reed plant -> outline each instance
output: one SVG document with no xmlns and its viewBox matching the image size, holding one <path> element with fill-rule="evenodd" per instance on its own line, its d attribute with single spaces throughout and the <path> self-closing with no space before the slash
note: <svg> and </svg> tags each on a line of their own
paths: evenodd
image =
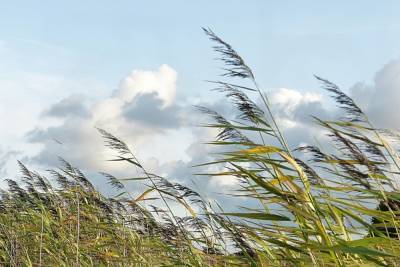
<svg viewBox="0 0 400 267">
<path fill-rule="evenodd" d="M 125 163 L 140 171 L 141 175 L 122 179 L 109 174 L 103 174 L 117 193 L 113 198 L 100 193 L 80 170 L 61 158 L 59 168 L 49 171 L 49 178 L 30 170 L 20 162 L 21 180 L 7 180 L 8 188 L 1 192 L 0 209 L 0 265 L 8 266 L 400 266 L 400 192 L 399 188 L 400 160 L 398 152 L 400 135 L 392 130 L 375 128 L 357 104 L 333 83 L 320 77 L 316 78 L 341 109 L 344 116 L 334 121 L 312 118 L 327 134 L 329 141 L 320 144 L 290 147 L 269 102 L 267 94 L 258 86 L 253 71 L 233 48 L 209 29 L 204 29 L 205 33 L 215 44 L 214 48 L 224 65 L 223 81 L 213 81 L 215 88 L 231 102 L 237 113 L 236 118 L 227 118 L 205 107 L 197 107 L 199 111 L 209 116 L 212 122 L 202 127 L 218 128 L 219 132 L 214 141 L 204 144 L 223 148 L 213 161 L 201 165 L 218 165 L 221 172 L 200 174 L 199 179 L 216 176 L 222 179 L 227 176 L 236 178 L 240 187 L 233 193 L 219 192 L 235 199 L 244 197 L 260 204 L 239 207 L 231 211 L 207 201 L 198 193 L 185 185 L 172 182 L 168 179 L 147 171 L 125 143 L 109 132 L 99 129 L 106 145 L 117 153 L 113 160 Z M 125 187 L 130 183 L 144 183 L 148 188 L 136 196 Z M 186 217 L 176 216 L 177 205 L 188 212 Z"/>
</svg>

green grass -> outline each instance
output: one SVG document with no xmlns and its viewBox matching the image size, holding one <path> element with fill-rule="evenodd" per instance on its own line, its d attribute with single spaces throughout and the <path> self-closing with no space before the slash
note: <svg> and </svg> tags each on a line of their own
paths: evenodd
<svg viewBox="0 0 400 267">
<path fill-rule="evenodd" d="M 235 176 L 240 182 L 240 189 L 226 197 L 238 198 L 243 196 L 258 202 L 258 206 L 243 207 L 235 212 L 226 212 L 204 200 L 198 193 L 183 185 L 170 182 L 164 178 L 145 170 L 139 161 L 124 142 L 104 130 L 99 130 L 107 145 L 117 153 L 115 161 L 121 161 L 141 171 L 142 176 L 126 181 L 105 173 L 110 185 L 119 193 L 114 197 L 106 197 L 96 190 L 86 176 L 64 160 L 58 169 L 51 171 L 51 180 L 31 171 L 20 163 L 22 176 L 20 181 L 8 180 L 9 188 L 2 192 L 0 204 L 0 264 L 7 266 L 246 266 L 400 266 L 400 192 L 398 185 L 400 170 L 400 159 L 398 154 L 399 136 L 396 132 L 375 128 L 357 105 L 334 84 L 320 77 L 316 77 L 344 112 L 343 118 L 337 121 L 325 121 L 314 117 L 315 122 L 329 134 L 330 140 L 323 146 L 313 145 L 297 148 L 289 147 L 273 113 L 266 94 L 259 88 L 252 71 L 232 47 L 209 30 L 205 30 L 224 64 L 226 81 L 215 81 L 217 88 L 233 104 L 239 116 L 233 121 L 207 108 L 199 107 L 200 111 L 210 116 L 213 122 L 203 126 L 220 129 L 219 135 L 209 145 L 223 147 L 225 152 L 216 156 L 215 161 L 204 163 L 228 167 L 222 172 L 203 175 L 210 176 Z M 146 182 L 148 188 L 143 194 L 132 196 L 125 188 L 126 183 Z M 187 211 L 188 217 L 178 217 L 173 212 L 177 204 Z M 262 106 L 257 105 L 253 99 L 261 99 Z M 242 83 L 230 83 L 231 79 Z"/>
</svg>

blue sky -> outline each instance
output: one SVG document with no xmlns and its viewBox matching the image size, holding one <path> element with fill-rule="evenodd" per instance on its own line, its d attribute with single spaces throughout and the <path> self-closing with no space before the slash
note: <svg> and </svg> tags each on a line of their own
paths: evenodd
<svg viewBox="0 0 400 267">
<path fill-rule="evenodd" d="M 211 46 L 200 27 L 210 27 L 235 46 L 255 69 L 262 84 L 266 87 L 278 87 L 283 86 L 309 89 L 316 86 L 311 74 L 316 73 L 329 78 L 346 87 L 356 81 L 370 79 L 376 70 L 388 61 L 399 56 L 400 31 L 400 21 L 398 17 L 399 1 L 336 1 L 331 3 L 312 1 L 203 1 L 199 2 L 179 1 L 67 1 L 63 3 L 52 1 L 4 1 L 0 5 L 0 38 L 13 48 L 23 53 L 26 59 L 14 59 L 15 66 L 28 71 L 57 73 L 73 78 L 92 78 L 100 81 L 111 87 L 134 68 L 153 68 L 166 62 L 177 70 L 181 78 L 180 83 L 187 93 L 202 90 L 200 81 L 214 76 Z"/>
<path fill-rule="evenodd" d="M 259 84 L 271 93 L 272 102 L 276 105 L 276 111 L 294 146 L 321 133 L 311 130 L 304 118 L 313 113 L 329 116 L 332 112 L 312 74 L 316 74 L 334 81 L 364 105 L 379 123 L 395 112 L 387 108 L 400 99 L 398 91 L 400 68 L 400 30 L 400 1 L 254 1 L 71 1 L 1 1 L 0 9 L 0 118 L 5 126 L 0 135 L 0 169 L 4 175 L 14 173 L 15 159 L 22 159 L 35 166 L 47 166 L 55 163 L 51 159 L 58 155 L 65 155 L 85 169 L 90 170 L 103 166 L 98 153 L 96 159 L 82 158 L 95 148 L 100 151 L 101 142 L 96 143 L 94 127 L 99 125 L 118 132 L 131 143 L 135 144 L 149 167 L 168 175 L 186 175 L 190 165 L 207 158 L 198 158 L 197 154 L 210 152 L 198 145 L 199 140 L 208 139 L 212 134 L 192 127 L 197 118 L 190 110 L 190 105 L 206 102 L 221 110 L 230 111 L 228 106 L 209 92 L 210 86 L 205 80 L 219 79 L 221 65 L 213 59 L 217 57 L 201 27 L 209 27 L 234 47 L 254 70 Z M 61 140 L 66 146 L 60 147 L 52 139 Z M 400 123 L 387 126 L 400 128 Z M 142 119 L 133 112 L 147 116 Z M 222 181 L 222 185 L 230 185 L 229 181 Z M 124 172 L 116 167 L 115 172 Z"/>
</svg>

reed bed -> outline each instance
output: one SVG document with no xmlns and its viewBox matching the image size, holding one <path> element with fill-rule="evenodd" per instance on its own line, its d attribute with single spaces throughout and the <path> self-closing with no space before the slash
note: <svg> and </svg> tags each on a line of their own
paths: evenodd
<svg viewBox="0 0 400 267">
<path fill-rule="evenodd" d="M 81 171 L 62 159 L 58 168 L 50 171 L 48 178 L 30 170 L 20 162 L 21 177 L 18 181 L 7 180 L 8 188 L 0 193 L 0 264 L 6 266 L 400 266 L 400 192 L 399 188 L 400 160 L 398 152 L 400 135 L 395 131 L 375 128 L 357 104 L 333 83 L 320 77 L 315 77 L 343 111 L 343 117 L 334 121 L 327 121 L 313 116 L 315 123 L 325 130 L 330 141 L 321 145 L 309 145 L 296 148 L 289 147 L 265 92 L 259 88 L 252 70 L 232 47 L 209 29 L 204 29 L 224 65 L 224 81 L 214 81 L 215 88 L 230 101 L 238 114 L 237 118 L 229 119 L 206 107 L 198 107 L 199 111 L 209 116 L 211 123 L 202 126 L 219 129 L 219 134 L 208 145 L 222 147 L 224 151 L 215 156 L 215 160 L 202 164 L 223 166 L 224 172 L 204 173 L 198 178 L 234 176 L 241 187 L 228 197 L 237 198 L 244 197 L 258 202 L 259 206 L 243 206 L 230 213 L 203 199 L 201 195 L 185 185 L 171 182 L 167 179 L 147 171 L 123 141 L 104 130 L 98 129 L 106 144 L 117 153 L 114 161 L 125 162 L 141 172 L 141 176 L 122 180 L 110 174 L 103 174 L 117 193 L 113 198 L 101 194 Z M 146 190 L 134 196 L 126 188 L 126 183 L 140 183 L 147 184 Z M 174 213 L 178 205 L 190 215 L 182 218 Z"/>
</svg>

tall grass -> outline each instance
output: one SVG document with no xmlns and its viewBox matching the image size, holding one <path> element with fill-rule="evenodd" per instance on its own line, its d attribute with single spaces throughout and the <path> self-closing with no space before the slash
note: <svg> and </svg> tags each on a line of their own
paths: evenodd
<svg viewBox="0 0 400 267">
<path fill-rule="evenodd" d="M 208 144 L 225 148 L 214 160 L 203 164 L 223 166 L 224 171 L 202 175 L 219 177 L 235 176 L 241 186 L 231 198 L 245 197 L 258 202 L 260 206 L 247 206 L 233 212 L 225 212 L 221 207 L 208 203 L 194 190 L 147 171 L 125 143 L 110 133 L 99 129 L 107 145 L 117 153 L 115 160 L 124 162 L 141 171 L 141 177 L 119 179 L 109 174 L 104 174 L 110 184 L 118 193 L 115 197 L 106 197 L 96 190 L 90 181 L 79 169 L 60 159 L 60 168 L 50 171 L 52 181 L 20 164 L 22 176 L 20 181 L 8 180 L 8 189 L 2 192 L 0 204 L 0 264 L 8 266 L 260 266 L 400 266 L 400 192 L 397 184 L 400 172 L 400 159 L 398 153 L 399 135 L 392 131 L 375 128 L 357 105 L 334 84 L 320 77 L 316 77 L 342 110 L 345 116 L 335 121 L 327 121 L 314 117 L 315 122 L 327 132 L 331 141 L 323 146 L 309 145 L 297 148 L 289 147 L 266 95 L 258 86 L 253 72 L 235 50 L 210 30 L 205 29 L 225 65 L 223 74 L 228 81 L 215 81 L 216 90 L 224 94 L 236 109 L 238 116 L 232 120 L 204 107 L 199 107 L 200 111 L 210 116 L 213 122 L 204 126 L 220 129 L 216 139 Z M 133 195 L 125 187 L 126 183 L 146 182 L 148 188 L 139 195 Z M 177 204 L 187 211 L 188 217 L 180 217 L 173 213 Z M 242 79 L 240 84 L 229 82 L 232 80 Z"/>
</svg>

